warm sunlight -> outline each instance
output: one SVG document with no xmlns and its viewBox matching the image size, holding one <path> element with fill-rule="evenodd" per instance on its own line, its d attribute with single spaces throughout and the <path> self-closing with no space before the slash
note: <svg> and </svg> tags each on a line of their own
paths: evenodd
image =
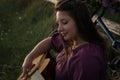
<svg viewBox="0 0 120 80">
<path fill-rule="evenodd" d="M 55 4 L 59 1 L 57 0 L 45 0 L 50 2 L 54 4 Z"/>
</svg>

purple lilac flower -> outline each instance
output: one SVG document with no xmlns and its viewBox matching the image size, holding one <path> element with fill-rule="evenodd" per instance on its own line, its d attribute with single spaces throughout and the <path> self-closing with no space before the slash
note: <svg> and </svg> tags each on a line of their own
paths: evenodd
<svg viewBox="0 0 120 80">
<path fill-rule="evenodd" d="M 111 7 L 115 4 L 115 0 L 102 0 L 102 3 L 103 7 Z"/>
<path fill-rule="evenodd" d="M 108 7 L 110 4 L 110 0 L 102 0 L 102 6 L 104 7 Z"/>
<path fill-rule="evenodd" d="M 112 9 L 113 10 L 111 10 L 113 14 L 117 12 L 116 1 L 114 0 L 102 0 L 102 5 L 103 7 L 108 8 L 108 7 Z"/>
</svg>

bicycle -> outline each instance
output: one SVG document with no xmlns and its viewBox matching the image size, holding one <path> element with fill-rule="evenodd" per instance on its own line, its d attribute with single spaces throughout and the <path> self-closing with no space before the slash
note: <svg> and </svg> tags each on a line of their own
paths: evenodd
<svg viewBox="0 0 120 80">
<path fill-rule="evenodd" d="M 111 77 L 112 75 L 113 79 L 118 80 L 120 80 L 120 46 L 120 42 L 116 40 L 112 33 L 111 33 L 103 21 L 102 18 L 105 13 L 105 10 L 107 10 L 103 7 L 102 7 L 98 15 L 97 15 L 95 20 L 93 21 L 95 25 L 98 24 L 103 31 L 104 31 L 111 42 L 112 47 L 116 49 L 118 51 L 119 55 L 119 56 L 115 57 L 111 62 L 109 60 L 108 65 L 108 66 L 111 72 Z M 93 13 L 92 18 L 94 17 L 97 12 L 97 11 Z"/>
</svg>

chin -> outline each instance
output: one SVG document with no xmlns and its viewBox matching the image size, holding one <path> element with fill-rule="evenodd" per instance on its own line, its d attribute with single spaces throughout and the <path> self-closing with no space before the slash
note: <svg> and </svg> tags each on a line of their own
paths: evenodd
<svg viewBox="0 0 120 80">
<path fill-rule="evenodd" d="M 70 40 L 70 38 L 66 36 L 67 37 L 64 37 L 65 42 L 66 41 Z"/>
</svg>

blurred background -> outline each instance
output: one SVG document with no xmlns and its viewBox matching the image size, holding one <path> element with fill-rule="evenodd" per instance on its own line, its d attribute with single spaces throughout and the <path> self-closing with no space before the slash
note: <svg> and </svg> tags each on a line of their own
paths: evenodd
<svg viewBox="0 0 120 80">
<path fill-rule="evenodd" d="M 16 78 L 20 75 L 22 63 L 25 57 L 34 47 L 37 43 L 49 35 L 52 30 L 53 30 L 55 25 L 54 18 L 54 13 L 52 3 L 42 0 L 0 0 L 0 80 L 16 80 Z M 112 32 L 115 37 L 119 40 L 120 40 L 120 30 L 118 31 L 117 29 L 120 27 L 120 11 L 117 11 L 119 12 L 115 13 L 114 8 L 111 13 L 111 8 L 112 7 L 108 8 L 104 16 L 105 20 L 107 20 L 108 21 L 107 23 L 112 28 L 114 28 L 115 25 L 119 26 L 116 28 L 117 32 L 117 34 L 115 33 L 116 31 L 115 31 L 111 29 Z M 87 4 L 91 15 L 97 8 L 98 8 L 101 3 L 101 0 L 87 0 Z M 119 54 L 113 48 L 112 50 L 111 44 L 108 38 L 106 36 L 105 38 L 108 43 L 108 53 L 107 55 L 110 60 L 116 55 Z M 118 5 L 118 9 L 117 10 L 120 10 L 120 5 L 118 1 L 117 7 Z M 109 22 L 110 21 L 114 23 L 113 25 L 109 23 Z"/>
</svg>

